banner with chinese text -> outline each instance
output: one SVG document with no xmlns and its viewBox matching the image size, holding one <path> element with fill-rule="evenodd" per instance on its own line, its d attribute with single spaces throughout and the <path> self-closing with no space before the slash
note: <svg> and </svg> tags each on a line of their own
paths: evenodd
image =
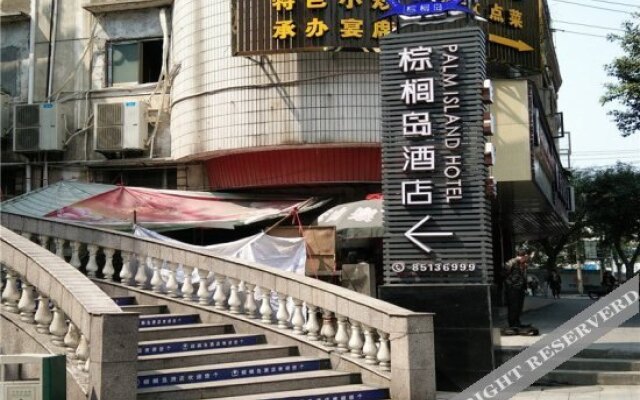
<svg viewBox="0 0 640 400">
<path fill-rule="evenodd" d="M 233 4 L 234 29 L 233 55 L 247 55 L 310 51 L 331 51 L 345 49 L 370 49 L 377 48 L 379 39 L 391 32 L 391 20 L 378 18 L 390 7 L 385 0 L 235 0 Z"/>
<path fill-rule="evenodd" d="M 484 190 L 489 168 L 485 164 L 485 139 L 483 131 L 483 114 L 486 109 L 481 95 L 486 73 L 486 56 L 485 35 L 479 26 L 446 30 L 391 34 L 381 41 L 381 78 L 383 131 L 382 146 L 384 210 L 384 264 L 385 283 L 469 282 L 490 283 L 492 271 L 492 245 L 490 203 Z"/>
</svg>

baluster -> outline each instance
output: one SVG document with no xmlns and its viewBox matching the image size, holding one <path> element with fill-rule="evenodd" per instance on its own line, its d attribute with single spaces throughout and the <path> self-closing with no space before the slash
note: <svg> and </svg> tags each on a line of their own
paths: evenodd
<svg viewBox="0 0 640 400">
<path fill-rule="evenodd" d="M 164 281 L 162 278 L 160 271 L 160 266 L 155 262 L 156 260 L 151 256 L 150 261 L 153 272 L 152 277 L 150 282 L 153 292 L 158 293 L 163 293 L 163 287 Z"/>
<path fill-rule="evenodd" d="M 39 235 L 38 237 L 40 244 L 44 249 L 49 250 L 48 246 L 49 242 L 50 239 L 48 235 Z"/>
<path fill-rule="evenodd" d="M 45 295 L 40 295 L 37 309 L 35 315 L 34 319 L 37 324 L 36 330 L 40 333 L 49 333 L 49 326 L 51 323 L 53 317 L 50 309 L 49 308 L 49 300 Z"/>
<path fill-rule="evenodd" d="M 290 316 L 286 306 L 287 306 L 286 301 L 287 297 L 286 294 L 277 293 L 278 303 L 278 309 L 276 314 L 276 318 L 278 321 L 277 327 L 281 329 L 285 329 L 289 328 L 289 320 Z"/>
<path fill-rule="evenodd" d="M 337 345 L 336 351 L 342 353 L 348 351 L 349 336 L 347 330 L 347 318 L 343 316 L 336 314 L 337 320 L 337 331 L 335 337 L 335 341 Z"/>
<path fill-rule="evenodd" d="M 231 314 L 240 314 L 241 312 L 242 301 L 241 300 L 238 291 L 238 280 L 229 278 L 230 287 L 230 291 L 228 303 Z"/>
<path fill-rule="evenodd" d="M 293 314 L 291 321 L 293 328 L 293 334 L 300 335 L 304 334 L 304 328 L 305 322 L 303 313 L 302 308 L 302 301 L 294 298 L 292 300 L 294 305 Z"/>
<path fill-rule="evenodd" d="M 177 265 L 167 261 L 167 265 L 169 269 L 169 276 L 165 287 L 169 297 L 174 298 L 178 298 L 178 290 L 179 286 L 178 282 L 176 278 L 176 271 Z"/>
<path fill-rule="evenodd" d="M 61 238 L 56 238 L 54 239 L 55 243 L 55 253 L 58 257 L 63 259 L 64 261 L 64 249 L 65 239 Z"/>
<path fill-rule="evenodd" d="M 192 282 L 192 269 L 183 265 L 184 277 L 184 281 L 181 290 L 183 298 L 189 301 L 193 301 L 193 297 L 194 289 Z"/>
<path fill-rule="evenodd" d="M 18 304 L 18 308 L 20 312 L 20 317 L 21 321 L 31 324 L 35 323 L 34 316 L 36 308 L 34 292 L 34 287 L 25 280 L 23 278 L 22 283 L 22 291 L 20 299 Z"/>
<path fill-rule="evenodd" d="M 146 269 L 147 257 L 133 256 L 137 261 L 137 269 L 136 274 L 134 279 L 138 288 L 145 289 L 147 282 L 147 276 Z"/>
<path fill-rule="evenodd" d="M 113 264 L 113 258 L 115 253 L 115 249 L 107 248 L 102 248 L 105 255 L 105 263 L 102 272 L 104 278 L 108 281 L 113 281 L 113 277 L 115 270 Z"/>
<path fill-rule="evenodd" d="M 77 367 L 81 370 L 85 370 L 85 364 L 88 359 L 89 355 L 89 344 L 84 334 L 81 333 L 79 343 L 76 350 L 75 354 L 78 360 Z"/>
<path fill-rule="evenodd" d="M 63 340 L 66 350 L 68 354 L 71 358 L 75 358 L 76 356 L 75 352 L 79 344 L 80 338 L 80 333 L 75 324 L 70 321 L 68 325 L 68 329 L 66 334 Z"/>
<path fill-rule="evenodd" d="M 99 246 L 94 244 L 88 244 L 87 248 L 89 255 L 89 259 L 85 267 L 88 277 L 95 278 L 97 273 L 99 269 L 96 259 L 97 253 L 99 249 Z"/>
<path fill-rule="evenodd" d="M 348 344 L 350 351 L 352 357 L 357 358 L 362 358 L 362 351 L 364 344 L 362 337 L 361 329 L 361 324 L 356 321 L 351 321 L 351 335 Z"/>
<path fill-rule="evenodd" d="M 81 243 L 78 241 L 72 241 L 71 244 L 72 254 L 69 263 L 70 264 L 77 269 L 81 268 L 80 251 Z"/>
<path fill-rule="evenodd" d="M 262 302 L 260 307 L 259 312 L 261 316 L 261 322 L 268 324 L 272 324 L 272 316 L 273 312 L 270 301 L 271 301 L 271 293 L 270 289 L 264 288 L 259 288 Z"/>
<path fill-rule="evenodd" d="M 258 308 L 255 300 L 254 293 L 255 285 L 247 283 L 245 283 L 246 291 L 246 295 L 244 307 L 244 311 L 248 318 L 253 319 L 257 318 L 256 312 Z"/>
<path fill-rule="evenodd" d="M 331 347 L 335 346 L 334 338 L 336 335 L 336 331 L 334 327 L 333 320 L 333 313 L 328 310 L 323 310 L 322 322 L 322 326 L 320 331 L 320 335 L 324 338 L 324 346 Z"/>
<path fill-rule="evenodd" d="M 121 279 L 121 283 L 125 285 L 131 286 L 131 279 L 133 275 L 131 266 L 131 262 L 133 258 L 133 254 L 130 252 L 122 251 L 121 254 L 123 262 L 121 270 L 119 275 Z"/>
<path fill-rule="evenodd" d="M 32 234 L 28 232 L 23 232 L 22 231 L 21 236 L 30 241 L 31 240 Z"/>
<path fill-rule="evenodd" d="M 49 332 L 52 336 L 51 340 L 53 344 L 60 347 L 64 347 L 64 337 L 67 331 L 65 317 L 64 312 L 59 308 L 55 302 L 53 304 L 53 316 L 51 324 L 49 327 Z"/>
<path fill-rule="evenodd" d="M 379 344 L 378 351 L 376 357 L 380 368 L 385 371 L 390 371 L 390 363 L 391 359 L 389 343 L 389 334 L 386 333 L 378 329 L 379 340 Z"/>
<path fill-rule="evenodd" d="M 19 313 L 18 306 L 17 307 L 18 302 L 21 297 L 17 285 L 17 274 L 11 270 L 7 268 L 6 277 L 6 284 L 2 294 L 3 310 L 13 313 Z"/>
<path fill-rule="evenodd" d="M 307 338 L 312 341 L 317 341 L 320 339 L 319 334 L 320 328 L 317 317 L 317 312 L 318 308 L 315 306 L 307 304 L 308 313 L 308 317 L 307 322 L 305 326 L 305 330 L 307 331 Z"/>
<path fill-rule="evenodd" d="M 208 289 L 208 285 L 207 278 L 208 272 L 198 268 L 199 285 L 198 289 L 197 294 L 199 300 L 198 303 L 202 305 L 209 305 L 209 297 L 210 293 Z M 216 291 L 214 295 L 214 299 L 216 302 L 216 309 L 220 309 L 224 309 L 224 303 L 222 308 L 217 306 L 218 302 L 216 299 L 216 294 L 223 289 L 221 286 L 216 288 Z"/>
<path fill-rule="evenodd" d="M 215 291 L 213 296 L 214 304 L 214 308 L 220 310 L 226 310 L 226 300 L 227 298 L 224 292 L 224 282 L 226 278 L 225 276 L 215 273 Z"/>
<path fill-rule="evenodd" d="M 378 349 L 375 343 L 375 330 L 369 326 L 363 325 L 364 335 L 364 345 L 362 349 L 362 353 L 365 357 L 365 363 L 367 364 L 376 365 L 378 362 L 376 357 Z"/>
</svg>

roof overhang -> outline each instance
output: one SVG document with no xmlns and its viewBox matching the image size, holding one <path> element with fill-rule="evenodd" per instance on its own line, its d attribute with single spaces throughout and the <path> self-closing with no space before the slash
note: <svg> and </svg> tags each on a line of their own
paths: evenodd
<svg viewBox="0 0 640 400">
<path fill-rule="evenodd" d="M 95 14 L 112 12 L 136 10 L 142 9 L 164 7 L 169 7 L 173 5 L 173 0 L 86 0 L 83 6 L 84 9 Z"/>
<path fill-rule="evenodd" d="M 4 24 L 7 23 L 12 23 L 16 22 L 29 21 L 31 16 L 27 13 L 19 11 L 14 11 L 16 12 L 0 12 L 0 23 Z"/>
</svg>

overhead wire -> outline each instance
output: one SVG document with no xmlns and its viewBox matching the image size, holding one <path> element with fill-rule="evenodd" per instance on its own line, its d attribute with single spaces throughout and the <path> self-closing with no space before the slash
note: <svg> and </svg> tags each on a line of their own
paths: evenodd
<svg viewBox="0 0 640 400">
<path fill-rule="evenodd" d="M 556 20 L 554 18 L 553 23 L 559 23 L 573 25 L 585 27 L 589 28 L 607 30 L 612 31 L 616 31 L 625 32 L 625 30 L 624 29 L 609 27 L 598 25 L 580 23 L 568 21 Z"/>
<path fill-rule="evenodd" d="M 571 1 L 563 0 L 552 0 L 555 2 L 569 4 L 581 7 L 596 9 L 612 12 L 620 13 L 630 15 L 633 13 L 631 11 L 621 10 L 612 9 L 603 7 L 596 6 L 579 3 Z"/>
<path fill-rule="evenodd" d="M 583 32 L 574 31 L 561 29 L 556 28 L 552 28 L 551 31 L 554 32 L 568 33 L 573 34 L 585 36 L 592 37 L 607 39 L 608 37 L 604 35 L 600 35 Z"/>
<path fill-rule="evenodd" d="M 589 1 L 601 3 L 616 5 L 630 7 L 635 8 L 639 8 L 640 10 L 640 5 L 627 3 L 623 2 L 619 2 L 606 0 L 589 0 Z"/>
</svg>

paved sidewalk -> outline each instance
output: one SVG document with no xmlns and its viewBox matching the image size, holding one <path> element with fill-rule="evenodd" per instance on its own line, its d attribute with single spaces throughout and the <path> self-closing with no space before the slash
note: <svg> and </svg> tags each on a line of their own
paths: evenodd
<svg viewBox="0 0 640 400">
<path fill-rule="evenodd" d="M 640 399 L 640 386 L 582 386 L 560 387 L 532 387 L 511 398 L 514 400 L 636 400 Z M 438 392 L 437 396 L 437 400 L 447 400 L 453 397 L 456 393 Z"/>
<path fill-rule="evenodd" d="M 501 336 L 498 346 L 511 347 L 527 347 L 539 340 L 544 335 L 549 333 L 595 302 L 586 296 L 572 295 L 557 300 L 527 297 L 525 302 L 525 312 L 521 318 L 524 323 L 531 323 L 540 330 L 541 335 L 536 337 L 518 336 Z M 599 385 L 597 386 L 556 386 L 552 387 L 532 386 L 512 398 L 516 400 L 640 400 L 640 386 L 633 386 Z M 640 315 L 636 315 L 620 327 L 614 329 L 588 348 L 602 350 L 615 359 L 615 354 L 636 354 L 635 359 L 640 359 Z M 456 393 L 438 392 L 437 400 L 450 400 Z M 507 326 L 504 320 L 500 326 Z"/>
<path fill-rule="evenodd" d="M 518 336 L 501 336 L 500 341 L 497 345 L 505 347 L 518 347 L 529 346 L 539 340 L 542 335 L 549 333 L 595 302 L 587 297 L 575 296 L 559 299 L 549 303 L 545 301 L 545 306 L 524 313 L 521 319 L 525 323 L 531 323 L 540 330 L 541 336 L 536 337 Z M 640 359 L 640 315 L 636 315 L 620 327 L 614 329 L 596 342 L 591 348 L 610 350 L 611 354 L 629 352 L 638 353 Z M 524 302 L 542 302 L 536 298 L 527 297 Z"/>
</svg>

